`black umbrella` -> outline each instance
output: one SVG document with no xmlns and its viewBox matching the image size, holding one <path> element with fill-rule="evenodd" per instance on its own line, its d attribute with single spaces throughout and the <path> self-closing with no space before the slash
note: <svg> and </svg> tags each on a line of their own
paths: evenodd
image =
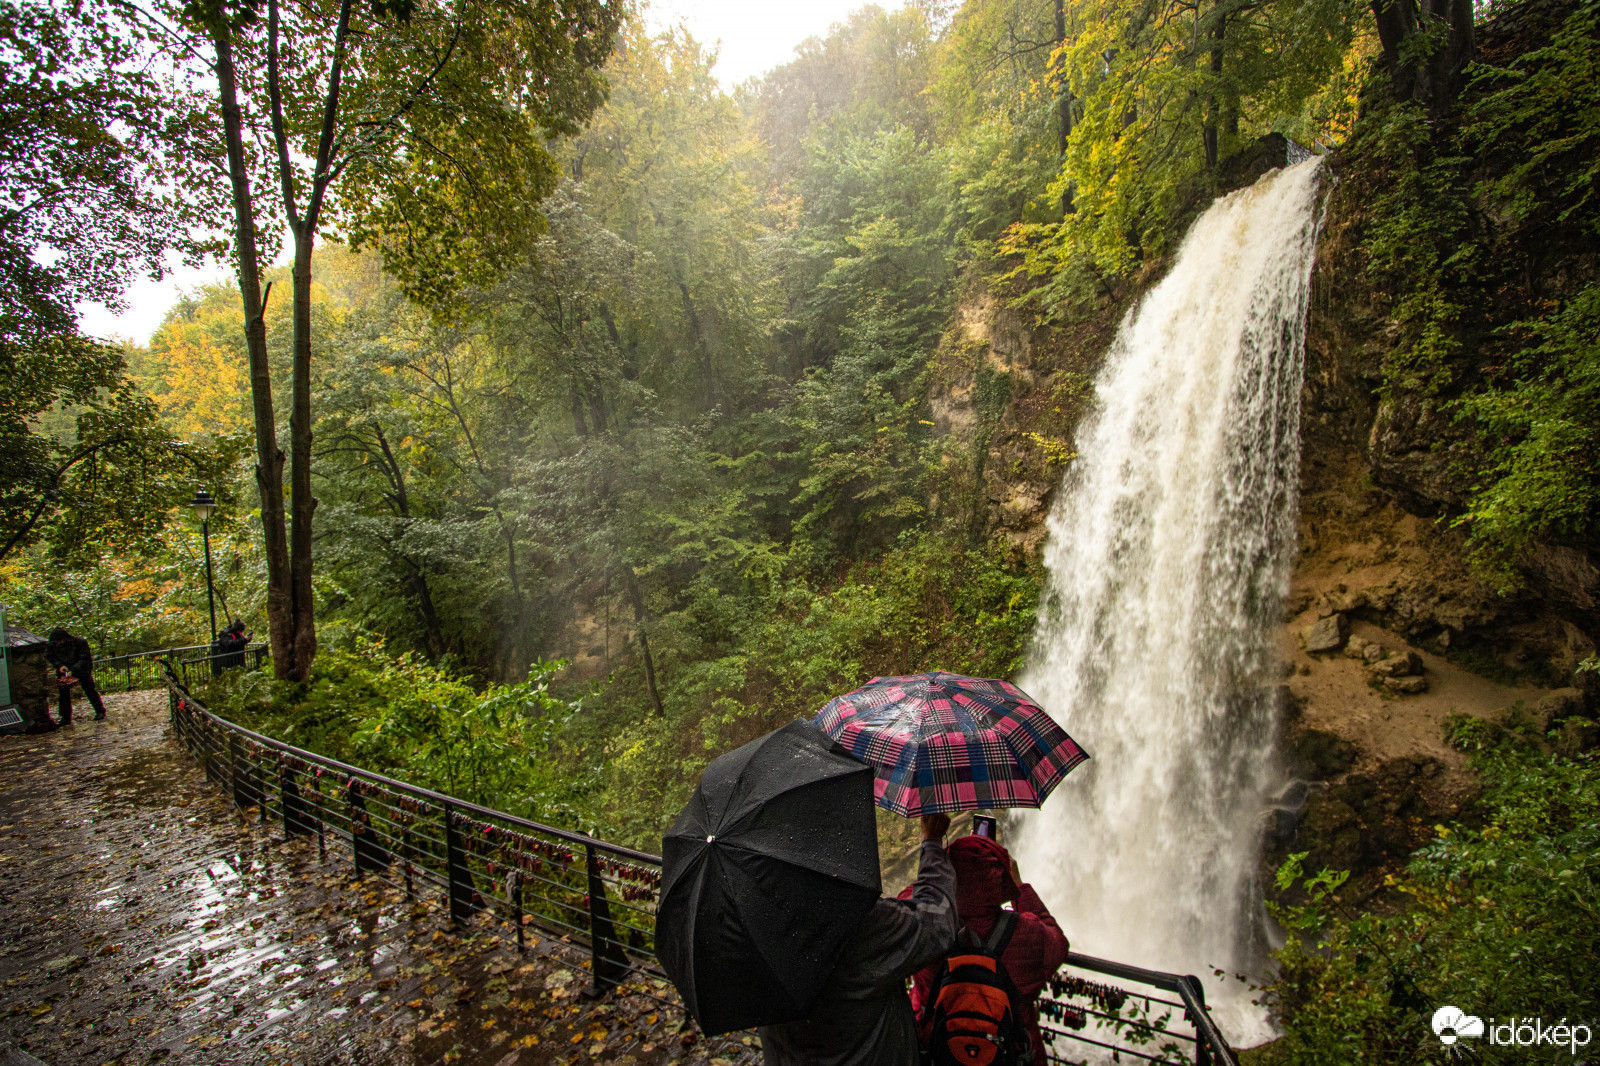
<svg viewBox="0 0 1600 1066">
<path fill-rule="evenodd" d="M 795 722 L 717 759 L 706 770 L 695 793 L 663 841 L 663 879 L 656 925 L 656 946 L 660 961 L 704 1031 L 710 1035 L 807 1017 L 843 947 L 881 894 L 874 812 L 873 769 L 845 751 L 809 722 Z"/>
</svg>

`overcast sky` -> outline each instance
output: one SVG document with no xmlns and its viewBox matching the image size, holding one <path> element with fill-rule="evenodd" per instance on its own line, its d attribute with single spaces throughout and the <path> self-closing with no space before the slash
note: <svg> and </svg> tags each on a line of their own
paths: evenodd
<svg viewBox="0 0 1600 1066">
<path fill-rule="evenodd" d="M 868 0 L 805 0 L 799 3 L 776 4 L 739 0 L 652 0 L 646 14 L 650 24 L 658 28 L 682 22 L 694 37 L 709 45 L 720 43 L 716 73 L 725 86 L 731 87 L 749 77 L 759 75 L 786 61 L 804 39 L 824 34 L 832 24 L 844 19 Z M 163 281 L 137 280 L 129 288 L 127 313 L 116 316 L 98 304 L 80 307 L 80 323 L 89 334 L 105 338 L 121 337 L 145 344 L 181 290 L 232 277 L 230 268 L 215 265 L 199 269 L 179 267 Z M 878 0 L 880 6 L 891 9 L 901 6 L 901 0 Z"/>
</svg>

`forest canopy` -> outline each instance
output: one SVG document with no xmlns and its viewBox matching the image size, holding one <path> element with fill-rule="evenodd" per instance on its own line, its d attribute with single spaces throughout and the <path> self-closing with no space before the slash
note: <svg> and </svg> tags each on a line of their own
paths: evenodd
<svg viewBox="0 0 1600 1066">
<path fill-rule="evenodd" d="M 94 388 L 34 404 L 147 404 L 167 448 L 232 456 L 233 473 L 212 481 L 227 605 L 269 635 L 280 678 L 307 678 L 321 625 L 369 634 L 487 680 L 517 681 L 544 657 L 574 659 L 573 678 L 606 678 L 591 745 L 631 722 L 623 771 L 646 779 L 781 722 L 864 669 L 917 668 L 935 648 L 946 666 L 1003 674 L 1019 662 L 1036 595 L 1030 555 L 994 519 L 989 440 L 1008 405 L 1009 376 L 982 364 L 951 320 L 961 300 L 996 299 L 1024 320 L 1071 335 L 1123 305 L 1190 216 L 1269 135 L 1330 149 L 1350 135 L 1361 80 L 1384 55 L 1369 11 L 1342 0 L 1167 1 L 972 0 L 958 6 L 865 7 L 763 78 L 726 90 L 703 43 L 610 5 L 571 0 L 549 26 L 512 0 L 465 6 L 284 3 L 86 6 L 75 29 L 10 0 L 13 41 L 104 50 L 106 89 L 74 120 L 98 128 L 106 160 L 133 154 L 148 166 L 101 164 L 89 177 L 161 222 L 103 260 L 126 276 L 199 223 L 211 224 L 243 281 L 185 295 L 149 343 L 110 357 Z M 1084 409 L 1086 377 L 1067 366 L 1012 466 L 1048 480 L 1069 458 L 1070 423 Z M 192 639 L 195 620 L 143 584 L 90 623 L 103 644 Z M 193 533 L 189 527 L 154 506 L 141 508 L 146 550 L 171 553 Z M 167 87 L 123 73 L 153 49 L 178 49 L 177 82 Z M 170 203 L 128 193 L 137 173 L 179 175 L 192 194 Z M 105 556 L 76 578 L 115 584 L 128 564 Z M 970 388 L 969 411 L 935 410 L 934 394 Z M 292 261 L 270 268 L 277 225 L 289 229 Z M 118 117 L 142 100 L 156 117 L 130 127 Z M 14 573 L 59 575 L 33 554 Z M 61 608 L 55 577 L 31 593 Z M 85 343 L 58 322 L 53 343 Z M 253 435 L 254 469 L 236 457 Z"/>
</svg>

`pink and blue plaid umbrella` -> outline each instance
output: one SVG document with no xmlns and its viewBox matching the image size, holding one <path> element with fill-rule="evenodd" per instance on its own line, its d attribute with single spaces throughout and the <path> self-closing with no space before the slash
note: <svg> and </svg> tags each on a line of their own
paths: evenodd
<svg viewBox="0 0 1600 1066">
<path fill-rule="evenodd" d="M 937 671 L 909 676 L 874 678 L 862 687 L 828 701 L 814 723 L 847 750 L 876 768 L 875 793 L 878 806 L 909 817 L 987 808 L 1039 807 L 1058 783 L 1088 755 L 1030 697 L 1008 682 Z"/>
</svg>

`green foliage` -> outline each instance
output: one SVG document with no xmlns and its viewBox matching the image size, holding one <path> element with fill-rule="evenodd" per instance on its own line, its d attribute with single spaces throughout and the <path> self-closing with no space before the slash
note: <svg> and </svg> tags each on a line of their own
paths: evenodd
<svg viewBox="0 0 1600 1066">
<path fill-rule="evenodd" d="M 238 442 L 207 450 L 187 446 L 159 422 L 156 407 L 128 380 L 123 352 L 78 335 L 75 304 L 87 300 L 122 306 L 122 287 L 132 273 L 162 274 L 162 252 L 180 238 L 171 204 L 160 195 L 159 142 L 185 143 L 186 130 L 163 125 L 156 82 L 143 67 L 140 40 L 120 34 L 107 6 L 95 2 L 63 6 L 10 0 L 0 3 L 0 246 L 0 559 L 44 539 L 58 560 L 152 541 L 170 508 L 199 484 L 219 485 Z"/>
<path fill-rule="evenodd" d="M 11 556 L 0 569 L 0 600 L 12 606 L 10 621 L 42 634 L 59 625 L 87 638 L 99 656 L 206 643 L 209 638 L 205 567 L 201 531 L 187 514 L 168 524 L 157 537 L 141 542 L 139 551 L 126 554 L 104 553 L 84 564 L 64 565 L 41 546 Z M 211 539 L 219 626 L 236 617 L 258 632 L 264 625 L 264 579 L 259 552 L 253 544 L 260 531 L 248 525 L 238 529 L 222 515 L 212 523 Z"/>
<path fill-rule="evenodd" d="M 230 671 L 206 683 L 196 694 L 213 712 L 297 746 L 438 791 L 550 824 L 583 825 L 575 804 L 588 786 L 585 773 L 563 773 L 550 755 L 559 733 L 581 706 L 551 693 L 549 680 L 565 663 L 536 662 L 525 681 L 475 687 L 447 667 L 430 664 L 409 653 L 391 658 L 379 643 L 353 633 L 335 645 L 319 657 L 310 678 L 304 683 L 277 681 L 260 672 Z"/>
<path fill-rule="evenodd" d="M 1473 391 L 1459 404 L 1462 417 L 1472 420 L 1486 452 L 1480 475 L 1485 481 L 1464 518 L 1472 524 L 1474 537 L 1514 556 L 1542 538 L 1581 538 L 1591 533 L 1600 511 L 1600 286 L 1591 283 L 1546 318 L 1520 321 L 1509 327 L 1531 342 L 1511 352 L 1502 366 L 1494 388 Z"/>
<path fill-rule="evenodd" d="M 841 351 L 826 367 L 817 368 L 798 384 L 793 424 L 809 473 L 801 479 L 795 503 L 806 509 L 795 526 L 795 533 L 822 562 L 833 545 L 851 545 L 856 553 L 885 545 L 897 531 L 920 521 L 926 514 L 925 483 L 940 450 L 928 431 L 926 354 L 910 328 L 869 311 L 843 332 Z"/>
<path fill-rule="evenodd" d="M 1168 253 L 1181 233 L 1177 221 L 1216 188 L 1219 162 L 1269 131 L 1307 132 L 1299 119 L 1311 100 L 1333 84 L 1351 47 L 1361 6 L 1345 0 L 1200 4 L 1176 2 L 1154 4 L 1099 0 L 1067 5 L 1068 33 L 1053 60 L 1075 117 L 1063 160 L 1049 189 L 1050 201 L 1072 206 L 1056 219 L 1023 221 L 1008 232 L 999 250 L 1016 258 L 1015 272 L 1041 282 L 1033 298 L 1054 312 L 1082 298 L 1087 275 L 1127 275 Z"/>
<path fill-rule="evenodd" d="M 87 300 L 122 306 L 122 287 L 131 272 L 163 274 L 162 251 L 179 237 L 170 206 L 158 193 L 161 177 L 153 150 L 157 138 L 181 140 L 184 130 L 162 126 L 155 80 L 142 68 L 139 42 L 120 33 L 104 3 L 53 4 L 27 0 L 0 2 L 0 186 L 0 354 L 47 337 L 76 335 L 74 304 Z"/>
<path fill-rule="evenodd" d="M 1453 122 L 1440 126 L 1415 105 L 1394 105 L 1376 91 L 1351 147 L 1361 182 L 1373 189 L 1363 242 L 1375 284 L 1395 295 L 1391 313 L 1400 341 L 1385 363 L 1383 393 L 1386 403 L 1421 402 L 1454 418 L 1465 441 L 1455 464 L 1465 502 L 1452 516 L 1469 530 L 1474 560 L 1485 577 L 1506 590 L 1520 584 L 1518 567 L 1532 547 L 1543 542 L 1592 538 L 1600 512 L 1600 405 L 1600 293 L 1578 273 L 1550 269 L 1555 289 L 1535 288 L 1527 264 L 1580 258 L 1600 233 L 1600 205 L 1591 192 L 1600 107 L 1595 71 L 1600 63 L 1600 9 L 1592 2 L 1576 5 L 1542 46 L 1518 55 L 1506 67 L 1478 66 Z"/>
<path fill-rule="evenodd" d="M 603 67 L 620 23 L 621 6 L 593 0 L 562 0 L 556 3 L 497 0 L 465 3 L 448 10 L 422 7 L 410 18 L 390 18 L 377 6 L 371 19 L 355 4 L 356 20 L 349 43 L 343 106 L 346 124 L 336 142 L 346 145 L 340 217 L 355 248 L 375 246 L 406 292 L 426 305 L 443 303 L 469 286 L 490 284 L 524 256 L 527 242 L 544 227 L 539 202 L 554 189 L 560 170 L 545 144 L 552 137 L 573 134 L 604 100 Z M 297 148 L 313 159 L 323 133 L 320 72 L 329 68 L 335 48 L 328 13 L 320 12 L 299 26 L 287 56 L 290 84 L 303 83 L 313 91 L 295 95 L 287 109 Z"/>
<path fill-rule="evenodd" d="M 92 558 L 105 550 L 151 545 L 173 508 L 188 499 L 196 486 L 214 486 L 227 496 L 234 462 L 244 442 L 228 437 L 204 447 L 183 442 L 160 422 L 155 405 L 128 378 L 122 353 L 114 348 L 68 335 L 41 339 L 21 348 L 0 344 L 0 375 L 6 383 L 0 394 L 0 559 L 44 538 L 56 559 Z"/>
<path fill-rule="evenodd" d="M 663 676 L 664 716 L 650 714 L 641 698 L 636 665 L 616 677 L 590 712 L 576 718 L 567 736 L 573 750 L 606 767 L 604 790 L 595 797 L 596 818 L 640 847 L 658 847 L 660 833 L 684 802 L 705 765 L 717 755 L 795 719 L 812 715 L 827 699 L 875 677 L 939 668 L 985 676 L 1007 676 L 1017 669 L 1034 620 L 1037 578 L 982 549 L 956 550 L 939 537 L 906 535 L 876 562 L 855 564 L 836 587 L 822 588 L 778 571 L 732 595 L 707 589 L 684 597 L 672 611 L 663 600 L 651 641 Z"/>
<path fill-rule="evenodd" d="M 1590 1 L 1577 3 L 1547 42 L 1516 57 L 1513 67 L 1479 67 L 1476 87 L 1483 93 L 1468 113 L 1465 135 L 1507 165 L 1479 187 L 1497 211 L 1524 225 L 1538 218 L 1578 227 L 1580 236 L 1600 236 L 1600 212 L 1595 209 L 1595 184 L 1600 172 L 1600 6 Z"/>
<path fill-rule="evenodd" d="M 1494 745 L 1458 725 L 1455 739 L 1470 748 L 1486 790 L 1478 805 L 1483 828 L 1439 827 L 1437 839 L 1417 852 L 1404 875 L 1390 882 L 1408 901 L 1397 914 L 1360 914 L 1340 896 L 1345 874 L 1326 871 L 1306 880 L 1297 854 L 1278 873 L 1279 890 L 1297 885 L 1307 901 L 1275 909 L 1280 921 L 1296 935 L 1277 954 L 1281 974 L 1269 991 L 1285 1033 L 1272 1047 L 1271 1061 L 1286 1066 L 1336 1066 L 1351 1063 L 1443 1063 L 1451 1059 L 1428 1025 L 1434 1009 L 1450 1003 L 1487 1020 L 1542 1016 L 1547 1025 L 1590 1018 L 1600 990 L 1600 935 L 1600 763 L 1588 757 L 1575 762 L 1542 755 L 1534 745 Z M 1473 1056 L 1489 1063 L 1526 1061 L 1529 1051 L 1472 1041 Z"/>
<path fill-rule="evenodd" d="M 1420 105 L 1391 103 L 1374 87 L 1371 108 L 1349 150 L 1361 161 L 1363 180 L 1374 188 L 1371 217 L 1363 238 L 1369 273 L 1375 284 L 1396 294 L 1390 314 L 1399 331 L 1399 343 L 1386 359 L 1384 389 L 1392 399 L 1396 389 L 1435 395 L 1453 383 L 1452 362 L 1461 345 L 1457 325 L 1463 308 L 1453 282 L 1480 266 L 1481 249 L 1471 241 L 1469 204 L 1462 158 L 1436 148 L 1433 128 Z"/>
</svg>

